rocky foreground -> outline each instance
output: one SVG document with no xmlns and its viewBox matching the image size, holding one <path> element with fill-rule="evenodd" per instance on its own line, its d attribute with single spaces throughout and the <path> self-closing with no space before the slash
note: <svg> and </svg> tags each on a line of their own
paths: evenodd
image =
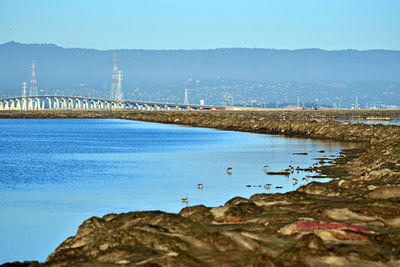
<svg viewBox="0 0 400 267">
<path fill-rule="evenodd" d="M 343 156 L 335 160 L 335 166 L 318 167 L 322 173 L 337 179 L 325 184 L 313 182 L 301 187 L 297 191 L 284 194 L 257 194 L 248 199 L 238 197 L 230 200 L 220 207 L 190 206 L 181 210 L 178 215 L 156 211 L 109 214 L 101 218 L 93 217 L 82 223 L 76 235 L 65 240 L 48 258 L 45 263 L 29 262 L 8 264 L 11 266 L 206 266 L 400 266 L 400 126 L 371 125 L 335 122 L 328 119 L 342 119 L 376 117 L 399 117 L 399 111 L 384 112 L 371 114 L 366 111 L 327 112 L 323 111 L 297 111 L 246 112 L 242 111 L 182 112 L 155 112 L 1 112 L 0 117 L 40 118 L 63 117 L 84 117 L 117 118 L 179 124 L 193 126 L 311 138 L 328 139 L 361 143 L 359 148 L 344 151 Z"/>
</svg>

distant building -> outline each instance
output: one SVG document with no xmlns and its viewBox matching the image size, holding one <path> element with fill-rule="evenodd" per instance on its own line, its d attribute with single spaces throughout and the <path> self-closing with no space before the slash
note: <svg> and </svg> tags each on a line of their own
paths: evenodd
<svg viewBox="0 0 400 267">
<path fill-rule="evenodd" d="M 301 109 L 301 107 L 293 105 L 286 105 L 288 106 L 284 106 L 283 109 Z"/>
</svg>

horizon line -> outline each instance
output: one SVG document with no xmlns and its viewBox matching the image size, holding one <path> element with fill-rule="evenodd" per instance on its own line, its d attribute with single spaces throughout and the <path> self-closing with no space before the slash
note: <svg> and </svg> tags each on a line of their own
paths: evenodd
<svg viewBox="0 0 400 267">
<path fill-rule="evenodd" d="M 393 51 L 400 52 L 400 49 L 389 49 L 381 48 L 361 49 L 350 48 L 334 49 L 327 49 L 314 47 L 290 49 L 286 48 L 276 48 L 254 47 L 227 47 L 205 48 L 185 48 L 163 49 L 141 48 L 116 48 L 104 49 L 81 47 L 66 47 L 53 43 L 24 43 L 12 40 L 0 44 L 0 45 L 4 45 L 12 43 L 23 45 L 50 45 L 58 47 L 64 49 L 82 49 L 102 51 L 135 50 L 159 51 L 201 51 L 229 49 L 246 49 L 275 50 L 287 51 L 306 50 L 318 50 L 331 52 L 338 51 L 357 51 L 361 52 L 370 51 L 380 51 L 378 50 Z"/>
</svg>

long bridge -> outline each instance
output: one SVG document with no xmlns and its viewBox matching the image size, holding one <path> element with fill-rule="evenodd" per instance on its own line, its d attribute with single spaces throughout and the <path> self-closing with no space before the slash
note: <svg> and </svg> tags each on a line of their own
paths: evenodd
<svg viewBox="0 0 400 267">
<path fill-rule="evenodd" d="M 35 96 L 23 96 L 0 99 L 0 110 L 205 110 L 226 109 L 225 106 L 206 105 L 188 104 L 169 103 L 145 101 L 125 100 L 121 100 L 105 98 L 78 96 L 45 95 L 44 95 L 39 95 Z"/>
</svg>

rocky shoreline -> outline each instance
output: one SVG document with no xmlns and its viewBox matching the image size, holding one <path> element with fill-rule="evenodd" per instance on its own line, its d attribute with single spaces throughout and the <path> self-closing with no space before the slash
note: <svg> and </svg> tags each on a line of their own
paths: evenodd
<svg viewBox="0 0 400 267">
<path fill-rule="evenodd" d="M 109 214 L 101 218 L 94 217 L 87 220 L 80 226 L 76 235 L 65 240 L 48 258 L 45 263 L 30 262 L 9 264 L 8 266 L 207 266 L 225 265 L 258 266 L 400 266 L 400 126 L 367 125 L 358 123 L 340 123 L 332 120 L 361 119 L 373 118 L 378 119 L 399 118 L 400 111 L 283 111 L 273 110 L 269 111 L 218 111 L 86 112 L 56 111 L 18 112 L 6 111 L 0 112 L 0 118 L 113 118 L 179 124 L 195 127 L 202 127 L 309 138 L 327 139 L 350 142 L 357 142 L 361 145 L 357 149 L 345 150 L 334 166 L 320 167 L 322 173 L 335 178 L 329 183 L 310 183 L 293 192 L 282 194 L 257 194 L 248 199 L 238 197 L 230 200 L 220 207 L 190 206 L 181 210 L 178 215 L 156 211 Z"/>
</svg>

